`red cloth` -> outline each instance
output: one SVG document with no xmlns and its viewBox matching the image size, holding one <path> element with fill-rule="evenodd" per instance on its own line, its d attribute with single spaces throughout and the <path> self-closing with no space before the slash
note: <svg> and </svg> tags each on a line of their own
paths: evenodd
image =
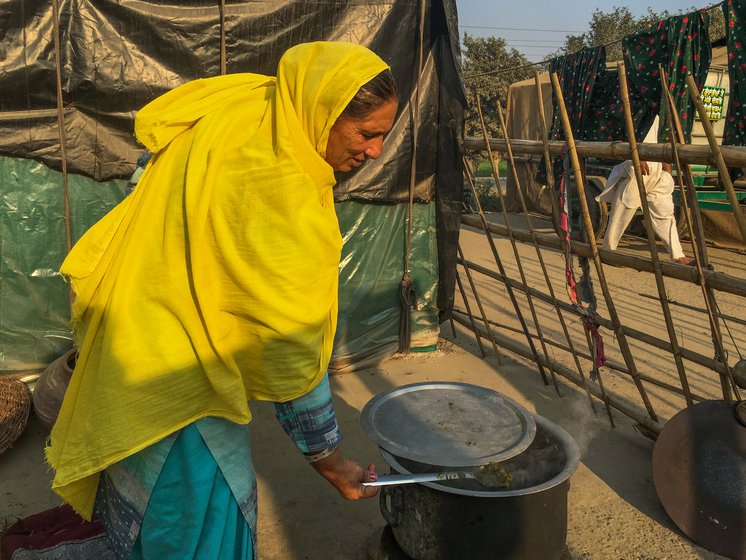
<svg viewBox="0 0 746 560">
<path fill-rule="evenodd" d="M 74 558 L 78 560 L 84 560 L 93 556 L 82 556 L 84 550 L 108 551 L 109 547 L 104 528 L 100 521 L 96 520 L 89 522 L 78 516 L 70 506 L 66 504 L 21 519 L 6 529 L 0 537 L 0 554 L 3 560 L 10 560 L 17 551 L 39 551 L 32 557 L 41 559 L 45 558 L 44 552 L 54 548 L 58 557 Z M 70 555 L 59 556 L 60 547 L 70 547 Z M 91 541 L 102 541 L 96 544 Z M 100 555 L 95 560 L 101 560 Z"/>
</svg>

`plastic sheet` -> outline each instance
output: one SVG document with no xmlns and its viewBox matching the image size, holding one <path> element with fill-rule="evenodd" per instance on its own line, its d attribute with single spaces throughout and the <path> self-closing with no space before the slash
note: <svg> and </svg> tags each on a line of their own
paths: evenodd
<svg viewBox="0 0 746 560">
<path fill-rule="evenodd" d="M 35 161 L 0 157 L 0 370 L 39 370 L 70 348 L 73 341 L 68 327 L 70 299 L 68 287 L 58 271 L 67 251 L 64 211 L 63 183 L 61 174 Z M 85 177 L 70 175 L 67 181 L 70 195 L 72 242 L 123 198 L 124 181 L 97 182 Z"/>
<path fill-rule="evenodd" d="M 428 330 L 449 317 L 453 303 L 456 255 L 462 195 L 461 144 L 465 97 L 460 75 L 460 51 L 455 0 L 432 0 L 425 3 L 423 70 L 418 76 L 420 2 L 410 0 L 335 2 L 227 0 L 221 12 L 221 2 L 199 0 L 190 2 L 146 0 L 138 2 L 59 0 L 59 26 L 62 105 L 57 104 L 53 4 L 32 0 L 10 0 L 0 3 L 0 142 L 0 182 L 2 242 L 0 249 L 0 370 L 40 369 L 71 346 L 67 324 L 69 308 L 67 288 L 56 272 L 66 252 L 61 176 L 62 162 L 59 119 L 62 115 L 71 203 L 73 241 L 119 200 L 143 150 L 133 137 L 134 112 L 160 94 L 190 80 L 220 74 L 222 60 L 228 73 L 255 72 L 273 75 L 283 51 L 296 43 L 319 40 L 351 41 L 369 46 L 391 65 L 400 92 L 400 111 L 379 162 L 340 177 L 334 193 L 344 223 L 347 204 L 373 202 L 372 209 L 363 211 L 370 219 L 398 221 L 409 197 L 416 87 L 419 83 L 419 123 L 414 194 L 419 214 L 427 208 L 428 255 L 414 258 L 436 279 L 417 292 L 428 293 Z M 354 276 L 370 290 L 369 294 L 341 292 L 341 297 L 354 297 L 352 316 L 343 319 L 341 354 L 348 361 L 355 352 L 380 354 L 393 335 L 404 256 L 401 232 L 391 235 L 385 253 L 391 276 L 382 284 L 377 276 Z M 388 311 L 364 307 L 365 299 L 376 302 L 388 298 L 394 302 Z M 363 262 L 341 269 L 343 284 L 349 271 L 368 266 L 366 257 L 356 250 Z M 349 223 L 354 232 L 341 231 L 353 241 L 369 226 Z M 366 335 L 364 325 L 378 312 L 383 314 Z M 413 315 L 413 332 L 425 332 L 418 327 L 418 312 Z M 221 31 L 226 41 L 221 54 Z"/>
<path fill-rule="evenodd" d="M 344 232 L 344 247 L 340 266 L 339 309 L 339 321 L 330 370 L 341 371 L 365 367 L 397 351 L 400 313 L 399 286 L 403 272 L 403 257 L 407 231 L 405 220 L 408 213 L 408 205 L 372 204 L 345 202 L 336 205 L 341 230 Z M 438 323 L 437 292 L 438 278 L 434 204 L 415 204 L 413 208 L 413 220 L 410 265 L 410 271 L 417 296 L 416 308 L 410 314 L 412 327 L 411 346 L 414 351 L 436 345 L 439 331 Z"/>
</svg>

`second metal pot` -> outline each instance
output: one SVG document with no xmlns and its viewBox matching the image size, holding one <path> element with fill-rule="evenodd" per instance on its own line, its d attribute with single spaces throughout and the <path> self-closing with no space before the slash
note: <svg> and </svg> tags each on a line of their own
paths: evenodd
<svg viewBox="0 0 746 560">
<path fill-rule="evenodd" d="M 562 428 L 542 417 L 536 416 L 537 432 L 534 441 L 525 452 L 501 464 L 514 476 L 511 488 L 497 490 L 486 488 L 471 480 L 442 482 L 383 488 L 380 500 L 382 514 L 391 527 L 396 541 L 404 553 L 414 560 L 451 560 L 455 558 L 502 560 L 559 560 L 565 547 L 567 527 L 567 496 L 569 481 L 579 462 L 579 451 L 573 439 Z M 439 467 L 398 458 L 383 450 L 384 457 L 396 473 L 425 472 Z"/>
</svg>

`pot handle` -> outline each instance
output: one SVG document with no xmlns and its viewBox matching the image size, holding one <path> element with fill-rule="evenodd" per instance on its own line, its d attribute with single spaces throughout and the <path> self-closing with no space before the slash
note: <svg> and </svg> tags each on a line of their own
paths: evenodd
<svg viewBox="0 0 746 560">
<path fill-rule="evenodd" d="M 401 523 L 403 515 L 403 493 L 401 488 L 396 486 L 385 486 L 381 488 L 380 501 L 380 509 L 383 516 L 387 523 L 392 527 L 396 527 Z"/>
</svg>

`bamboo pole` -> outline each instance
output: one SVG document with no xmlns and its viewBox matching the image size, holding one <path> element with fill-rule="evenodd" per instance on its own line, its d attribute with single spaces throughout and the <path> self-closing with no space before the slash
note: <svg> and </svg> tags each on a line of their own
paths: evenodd
<svg viewBox="0 0 746 560">
<path fill-rule="evenodd" d="M 529 287 L 515 240 L 512 235 L 512 230 L 509 225 L 509 221 L 505 202 L 497 172 L 497 163 L 491 150 L 488 145 L 487 150 L 504 219 L 509 232 L 509 238 L 521 280 L 525 287 Z M 529 309 L 546 359 L 549 359 L 539 320 L 530 293 L 527 289 L 525 293 Z M 516 300 L 513 301 L 520 322 L 524 330 L 530 347 L 536 352 L 536 349 L 524 319 Z M 475 95 L 477 111 L 485 140 L 487 142 L 488 136 L 481 108 L 480 96 L 477 92 Z M 501 261 L 493 239 L 487 227 L 485 230 L 489 244 L 496 262 Z M 471 185 L 480 217 L 484 225 L 488 224 L 473 184 L 470 179 Z M 542 365 L 537 356 L 537 364 L 544 383 L 548 384 L 546 374 Z M 560 394 L 555 372 L 550 369 L 553 384 L 556 392 Z M 498 265 L 502 268 L 502 262 Z"/>
<path fill-rule="evenodd" d="M 577 141 L 576 146 L 579 157 L 597 157 L 603 159 L 620 160 L 631 159 L 631 148 L 628 142 L 601 142 Z M 711 165 L 715 165 L 709 147 L 704 145 L 685 145 L 680 147 L 679 157 L 683 163 Z M 640 157 L 645 160 L 672 163 L 674 158 L 670 144 L 651 144 L 639 146 Z M 746 146 L 720 146 L 721 152 L 727 167 L 746 167 Z M 514 153 L 533 155 L 542 155 L 544 151 L 543 142 L 536 140 L 512 139 Z M 464 148 L 470 150 L 485 150 L 485 140 L 480 138 L 468 137 L 464 139 Z M 549 141 L 550 154 L 555 157 L 563 154 L 564 141 Z M 490 138 L 489 143 L 492 150 L 498 152 L 505 152 L 505 140 Z"/>
<path fill-rule="evenodd" d="M 715 353 L 716 360 L 722 363 L 725 371 L 720 378 L 723 397 L 727 400 L 731 395 L 731 386 L 736 395 L 740 398 L 739 391 L 732 374 L 724 347 L 719 323 L 715 315 L 717 304 L 714 292 L 707 283 L 704 274 L 704 268 L 709 266 L 709 262 L 703 225 L 691 170 L 687 164 L 683 168 L 683 174 L 685 178 L 688 193 L 683 193 L 682 168 L 679 163 L 678 152 L 678 146 L 685 141 L 683 129 L 672 97 L 668 87 L 667 75 L 661 65 L 660 70 L 661 78 L 669 121 L 670 136 L 677 162 L 677 173 L 682 193 L 683 204 L 687 205 L 687 194 L 690 199 L 693 212 L 692 218 L 687 221 L 692 242 L 696 248 L 694 252 L 695 264 L 698 274 L 698 282 L 702 291 Z M 696 224 L 696 232 L 692 225 L 692 219 Z M 689 210 L 685 205 L 685 213 Z"/>
<path fill-rule="evenodd" d="M 516 187 L 522 211 L 527 224 L 544 279 L 551 297 L 556 299 L 554 290 L 536 237 L 531 218 L 528 212 L 518 176 L 507 128 L 500 103 L 497 104 L 499 121 L 506 143 L 508 161 Z M 579 375 L 582 381 L 592 410 L 596 412 L 595 406 L 593 402 L 592 396 L 587 386 L 585 376 L 577 355 L 574 350 L 574 346 L 562 313 L 559 307 L 554 306 L 559 321 L 566 340 L 572 351 L 573 358 Z M 539 108 L 542 122 L 543 124 L 543 101 L 539 94 Z M 505 214 L 507 226 L 507 214 Z"/>
<path fill-rule="evenodd" d="M 597 250 L 603 263 L 609 265 L 629 268 L 641 272 L 652 272 L 652 264 L 649 258 L 611 251 L 601 248 Z M 704 269 L 702 273 L 708 285 L 717 290 L 739 296 L 746 297 L 746 280 L 727 274 Z M 695 268 L 674 263 L 662 262 L 661 269 L 664 276 L 692 283 L 698 283 L 698 274 Z M 562 251 L 562 244 L 560 240 L 554 233 L 550 235 L 536 232 L 535 236 L 540 245 Z M 572 254 L 590 257 L 592 253 L 589 244 L 577 241 L 571 241 Z M 480 230 L 484 228 L 477 217 L 462 214 L 461 221 L 464 225 Z M 507 228 L 501 224 L 489 223 L 488 227 L 492 233 L 503 236 L 508 236 Z M 531 242 L 531 235 L 527 232 L 514 229 L 513 234 L 518 241 Z"/>
<path fill-rule="evenodd" d="M 541 85 L 538 71 L 534 74 L 537 98 L 540 129 L 542 146 L 545 165 L 545 171 L 547 175 L 547 181 L 550 188 L 554 188 L 554 180 L 552 172 L 551 160 L 549 147 L 548 132 L 545 116 L 543 97 L 541 90 Z M 510 144 L 512 154 L 512 145 L 515 140 L 509 139 L 506 134 L 505 139 L 506 147 Z M 552 197 L 552 202 L 553 208 L 556 204 L 555 197 Z"/>
<path fill-rule="evenodd" d="M 554 195 L 554 180 L 549 147 L 548 131 L 546 123 L 542 91 L 538 72 L 535 72 L 534 78 L 539 112 L 539 119 L 541 136 L 541 140 L 543 148 L 543 157 L 547 179 L 547 185 L 552 193 L 550 197 L 552 205 L 553 217 L 561 215 L 558 206 L 558 199 Z M 572 248 L 568 239 L 561 239 L 562 246 L 566 263 L 572 258 Z M 578 355 L 573 355 L 584 385 L 586 384 L 585 377 L 579 364 Z M 605 402 L 606 411 L 612 425 L 614 424 L 613 418 L 610 412 L 609 405 Z M 512 143 L 506 135 L 505 138 L 506 146 L 510 145 L 511 152 L 512 154 Z M 531 241 L 538 245 L 538 240 L 534 230 Z M 596 361 L 592 359 L 593 372 L 597 372 Z M 593 347 L 589 344 L 588 348 L 590 353 L 593 354 Z M 595 407 L 591 401 L 591 405 L 594 415 L 596 412 Z M 555 306 L 559 313 L 561 313 L 559 306 Z M 568 343 L 571 339 L 568 336 Z M 520 185 L 518 187 L 520 191 Z"/>
<path fill-rule="evenodd" d="M 580 163 L 574 141 L 574 136 L 566 109 L 562 92 L 556 73 L 551 73 L 551 78 L 561 116 L 562 123 L 572 164 L 578 196 L 581 203 L 582 212 L 589 245 L 599 281 L 614 328 L 622 355 L 645 406 L 652 420 L 657 421 L 657 417 L 646 391 L 640 380 L 635 363 L 609 290 L 602 264 L 599 255 L 584 189 L 584 177 L 580 167 Z"/>
<path fill-rule="evenodd" d="M 220 76 L 225 75 L 227 72 L 226 37 L 226 23 L 225 4 L 225 0 L 219 0 L 219 17 L 220 39 Z"/>
<path fill-rule="evenodd" d="M 456 281 L 467 311 L 475 336 L 482 357 L 486 358 L 486 353 L 483 346 L 480 335 L 476 326 L 475 320 L 465 291 L 458 270 L 456 270 Z M 451 326 L 455 337 L 456 333 L 455 326 L 451 321 Z"/>
<path fill-rule="evenodd" d="M 662 428 L 660 424 L 656 421 L 652 421 L 624 403 L 611 397 L 606 396 L 606 401 L 610 406 L 656 434 L 659 434 Z M 508 337 L 495 333 L 495 337 L 501 342 L 501 346 L 512 352 L 528 359 L 532 359 L 532 354 L 527 348 Z M 570 369 L 563 365 L 555 362 L 553 365 L 556 371 L 579 387 L 580 381 Z M 599 400 L 604 400 L 604 396 L 600 394 L 599 390 L 591 385 L 591 391 Z M 455 320 L 468 328 L 468 326 L 459 315 L 454 315 Z"/>
<path fill-rule="evenodd" d="M 658 338 L 624 325 L 622 329 L 628 337 L 670 353 L 672 349 L 669 341 Z M 694 363 L 701 365 L 719 373 L 725 373 L 725 369 L 722 363 L 685 348 L 681 348 L 682 357 Z M 571 304 L 560 300 L 552 299 L 549 295 L 534 288 L 529 287 L 533 297 L 540 299 L 552 305 L 556 305 L 569 312 L 584 318 L 584 313 L 580 311 Z M 513 288 L 520 291 L 524 289 L 520 282 L 510 279 L 505 279 L 495 272 L 470 261 L 465 261 L 472 271 L 479 273 L 499 281 L 510 284 Z M 613 330 L 613 321 L 596 314 L 595 320 L 602 327 Z M 464 264 L 461 260 L 457 258 L 457 264 Z"/>
<path fill-rule="evenodd" d="M 620 90 L 628 139 L 632 149 L 632 162 L 640 198 L 649 249 L 659 298 L 668 334 L 672 347 L 674 360 L 685 399 L 688 407 L 693 404 L 689 385 L 680 351 L 678 340 L 666 292 L 665 282 L 662 276 L 655 237 L 640 159 L 637 147 L 637 143 L 630 104 L 626 72 L 623 62 L 618 62 L 617 67 L 620 83 Z"/>
<path fill-rule="evenodd" d="M 683 395 L 683 391 L 680 387 L 659 380 L 640 372 L 640 376 L 642 380 L 672 392 Z M 622 365 L 612 360 L 606 360 L 605 367 L 629 376 L 629 371 Z M 487 320 L 490 326 L 520 334 L 522 334 L 522 330 L 505 325 L 492 320 Z M 547 344 L 564 351 L 568 353 L 573 352 L 570 348 L 559 342 L 547 338 Z M 710 398 L 695 393 L 691 393 L 694 401 L 701 402 Z M 578 350 L 578 355 L 583 358 L 591 361 L 593 357 Z M 467 313 L 458 309 L 454 309 L 454 313 L 465 315 Z"/>
<path fill-rule="evenodd" d="M 743 240 L 746 244 L 746 221 L 735 194 L 733 184 L 724 159 L 721 148 L 718 143 L 712 125 L 707 116 L 700 94 L 692 76 L 688 73 L 686 80 L 690 95 L 693 100 L 700 117 L 700 121 L 702 125 L 719 172 L 719 176 L 727 194 L 728 199 L 734 212 L 735 218 Z"/>
<path fill-rule="evenodd" d="M 692 305 L 683 303 L 669 298 L 669 304 L 701 313 L 708 313 L 707 308 L 702 308 Z M 720 318 L 726 321 L 735 322 L 742 325 L 746 325 L 746 320 L 718 312 L 713 312 L 713 316 Z M 651 299 L 657 299 L 653 296 L 642 293 L 638 293 L 639 296 Z"/>
<path fill-rule="evenodd" d="M 682 210 L 689 233 L 689 237 L 696 266 L 701 279 L 702 262 L 700 260 L 700 255 L 703 251 L 698 242 L 698 238 L 704 244 L 705 238 L 699 214 L 697 211 L 698 220 L 696 224 L 697 230 L 694 230 L 694 222 L 689 202 L 690 197 L 693 207 L 699 210 L 695 190 L 685 185 L 682 179 L 680 158 L 678 156 L 678 143 L 675 138 L 672 106 L 673 102 L 668 87 L 668 83 L 663 65 L 659 64 L 658 66 L 662 89 L 664 93 L 667 118 L 669 125 L 669 137 L 672 143 L 675 167 L 677 176 L 677 182 L 681 195 Z M 703 249 L 706 254 L 706 245 Z"/>
<path fill-rule="evenodd" d="M 476 301 L 483 322 L 487 325 L 487 319 L 485 311 L 478 293 L 469 268 L 467 264 L 463 264 L 468 280 Z M 495 353 L 498 364 L 502 364 L 502 358 L 494 338 L 490 337 L 491 342 Z M 457 247 L 458 255 L 462 262 L 466 263 L 460 244 Z M 466 301 L 466 296 L 465 292 L 461 293 Z"/>
</svg>

